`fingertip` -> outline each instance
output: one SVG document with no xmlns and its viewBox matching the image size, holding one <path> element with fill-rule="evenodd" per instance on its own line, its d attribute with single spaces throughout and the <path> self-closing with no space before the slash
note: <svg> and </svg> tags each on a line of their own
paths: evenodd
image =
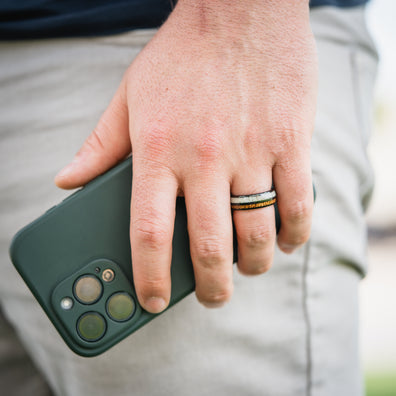
<svg viewBox="0 0 396 396">
<path fill-rule="evenodd" d="M 205 308 L 212 309 L 221 308 L 223 307 L 228 303 L 223 301 L 219 302 L 212 302 L 200 301 L 199 299 L 199 301 Z"/>
<path fill-rule="evenodd" d="M 55 183 L 57 187 L 64 189 L 71 189 L 75 187 L 70 184 L 70 178 L 72 174 L 74 166 L 74 165 L 73 161 L 63 168 L 58 172 L 54 179 L 54 183 Z"/>
<path fill-rule="evenodd" d="M 151 313 L 156 314 L 163 312 L 168 306 L 168 303 L 164 298 L 160 297 L 151 297 L 147 298 L 143 301 L 142 306 L 145 310 Z"/>
<path fill-rule="evenodd" d="M 72 162 L 67 165 L 62 169 L 59 172 L 54 179 L 55 184 L 60 188 L 68 190 L 77 188 L 85 185 L 94 178 L 100 174 L 97 172 L 93 173 L 88 167 L 87 169 L 87 164 L 80 160 L 75 157 Z"/>
<path fill-rule="evenodd" d="M 196 288 L 196 297 L 200 304 L 207 308 L 211 309 L 220 308 L 224 306 L 231 301 L 231 299 L 233 294 L 234 286 L 232 282 L 228 287 L 223 290 L 215 292 L 210 293 L 206 290 L 202 291 Z"/>
<path fill-rule="evenodd" d="M 286 254 L 291 254 L 293 253 L 301 247 L 301 245 L 292 245 L 284 243 L 279 243 L 278 241 L 278 246 L 281 251 Z"/>
</svg>

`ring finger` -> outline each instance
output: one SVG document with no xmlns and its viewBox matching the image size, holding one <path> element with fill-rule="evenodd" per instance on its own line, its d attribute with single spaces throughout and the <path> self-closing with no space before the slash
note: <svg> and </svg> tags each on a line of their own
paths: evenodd
<svg viewBox="0 0 396 396">
<path fill-rule="evenodd" d="M 233 210 L 233 219 L 236 231 L 238 246 L 238 267 L 241 272 L 248 275 L 255 275 L 265 272 L 271 267 L 276 239 L 275 216 L 273 203 L 274 201 L 269 194 L 263 198 L 267 201 L 262 208 L 260 204 L 244 205 Z M 272 183 L 271 168 L 266 171 L 259 174 L 245 173 L 240 173 L 234 178 L 231 191 L 233 196 L 250 195 L 270 191 Z M 257 197 L 249 197 L 243 201 L 257 201 Z M 264 200 L 259 197 L 258 199 L 261 203 Z"/>
</svg>

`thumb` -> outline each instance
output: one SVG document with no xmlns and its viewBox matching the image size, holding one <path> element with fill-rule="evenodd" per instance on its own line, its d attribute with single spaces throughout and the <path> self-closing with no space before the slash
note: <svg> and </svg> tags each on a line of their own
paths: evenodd
<svg viewBox="0 0 396 396">
<path fill-rule="evenodd" d="M 131 151 L 128 122 L 128 110 L 125 91 L 125 84 L 123 80 L 110 104 L 101 117 L 96 127 L 91 134 L 86 140 L 70 164 L 63 168 L 55 177 L 55 184 L 59 187 L 65 189 L 70 189 L 82 186 L 112 167 L 127 156 Z"/>
</svg>

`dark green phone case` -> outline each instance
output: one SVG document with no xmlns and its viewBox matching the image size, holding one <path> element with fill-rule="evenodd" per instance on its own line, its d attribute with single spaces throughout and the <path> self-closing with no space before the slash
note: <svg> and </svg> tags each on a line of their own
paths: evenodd
<svg viewBox="0 0 396 396">
<path fill-rule="evenodd" d="M 68 346 L 77 354 L 88 357 L 98 355 L 141 327 L 156 316 L 147 312 L 139 306 L 133 286 L 133 281 L 129 233 L 130 207 L 132 172 L 131 157 L 106 173 L 100 176 L 25 227 L 15 235 L 10 248 L 11 259 L 20 274 Z M 178 198 L 176 204 L 176 215 L 174 231 L 171 273 L 172 283 L 171 306 L 193 291 L 195 286 L 192 264 L 189 251 L 189 240 L 187 230 L 187 220 L 184 199 Z M 276 206 L 277 230 L 280 225 Z M 236 245 L 234 241 L 234 258 L 236 259 Z"/>
</svg>

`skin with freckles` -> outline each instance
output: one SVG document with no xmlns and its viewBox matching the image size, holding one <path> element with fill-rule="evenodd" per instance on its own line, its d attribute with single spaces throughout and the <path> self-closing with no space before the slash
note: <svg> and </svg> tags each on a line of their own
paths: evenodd
<svg viewBox="0 0 396 396">
<path fill-rule="evenodd" d="M 195 274 L 197 298 L 208 307 L 220 306 L 230 299 L 232 292 L 232 221 L 236 227 L 238 242 L 238 268 L 243 274 L 254 275 L 267 271 L 271 267 L 276 237 L 273 206 L 258 209 L 230 212 L 230 195 L 246 195 L 270 190 L 273 181 L 277 191 L 282 227 L 277 239 L 279 247 L 289 254 L 308 240 L 313 206 L 310 160 L 310 143 L 315 114 L 317 67 L 315 44 L 309 24 L 309 1 L 244 0 L 231 2 L 219 0 L 179 0 L 175 9 L 156 35 L 128 68 L 116 94 L 94 130 L 69 166 L 57 175 L 56 184 L 63 188 L 74 188 L 84 184 L 113 166 L 132 151 L 134 173 L 131 208 L 131 244 L 135 286 L 141 305 L 150 312 L 159 312 L 166 308 L 170 297 L 170 266 L 176 195 L 185 195 L 191 251 Z"/>
</svg>

